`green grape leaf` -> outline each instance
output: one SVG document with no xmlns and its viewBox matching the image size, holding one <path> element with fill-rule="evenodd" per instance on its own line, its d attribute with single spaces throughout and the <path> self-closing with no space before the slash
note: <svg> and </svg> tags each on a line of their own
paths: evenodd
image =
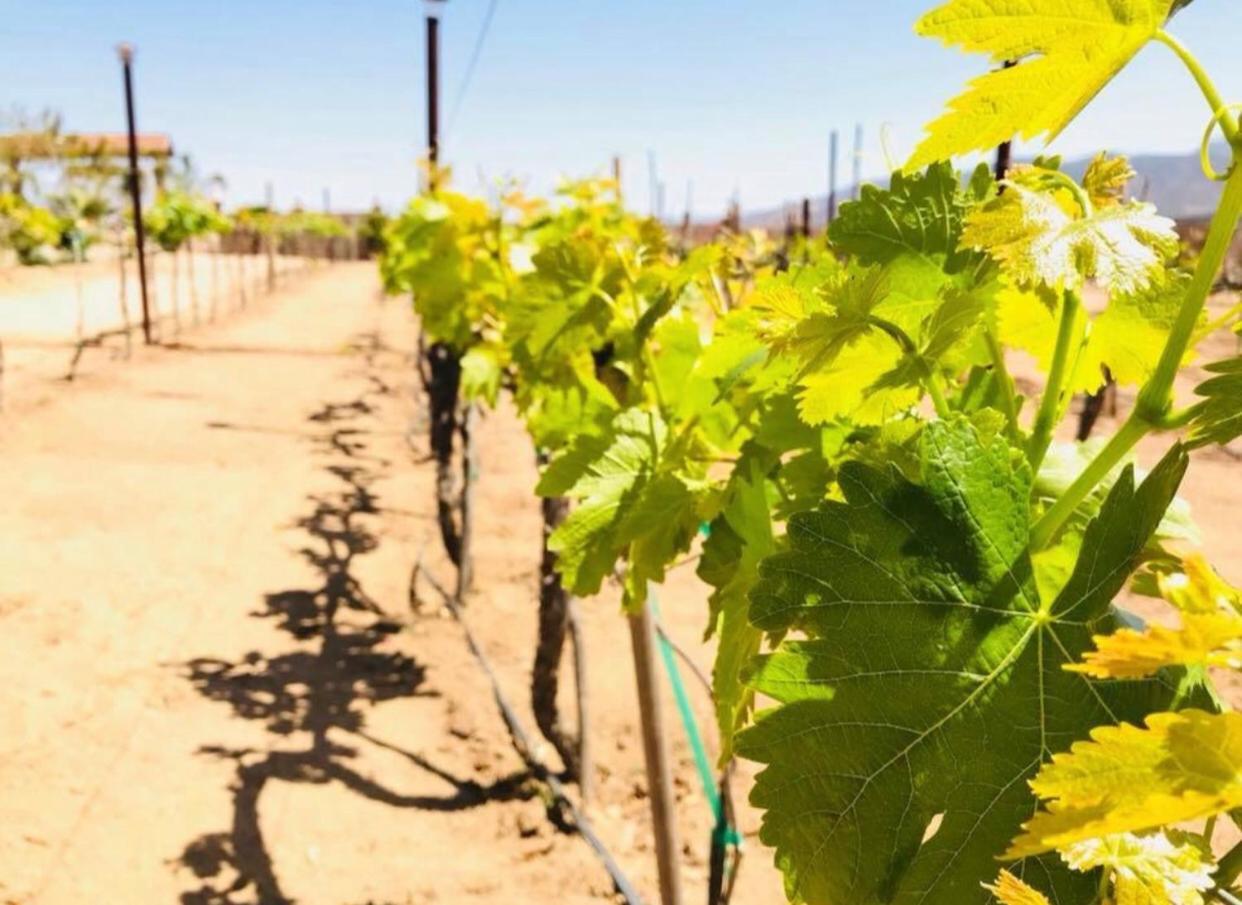
<svg viewBox="0 0 1242 905">
<path fill-rule="evenodd" d="M 550 535 L 549 548 L 558 554 L 558 569 L 566 587 L 576 594 L 597 594 L 605 577 L 610 574 L 625 543 L 620 532 L 650 478 L 668 430 L 660 419 L 653 414 L 632 408 L 617 415 L 607 435 L 581 438 L 548 466 L 535 490 L 541 496 L 568 496 L 578 503 L 564 522 Z"/>
<path fill-rule="evenodd" d="M 713 696 L 720 735 L 720 762 L 727 763 L 732 757 L 734 735 L 747 719 L 753 704 L 753 691 L 743 682 L 744 666 L 759 652 L 763 634 L 750 623 L 748 594 L 758 579 L 758 563 L 776 550 L 768 502 L 766 482 L 758 460 L 751 457 L 738 467 L 727 490 L 723 509 L 712 523 L 711 531 L 705 543 L 697 575 L 715 588 L 709 600 L 718 641 L 712 676 Z"/>
<path fill-rule="evenodd" d="M 503 371 L 501 360 L 502 351 L 494 345 L 482 344 L 470 348 L 461 358 L 461 394 L 467 400 L 481 399 L 494 406 L 499 392 Z"/>
<path fill-rule="evenodd" d="M 1163 276 L 1165 261 L 1178 250 L 1179 242 L 1173 221 L 1157 214 L 1154 205 L 1137 202 L 1112 205 L 1083 216 L 1069 213 L 1054 192 L 1033 191 L 1015 183 L 1002 195 L 970 215 L 962 236 L 963 244 L 989 253 L 1013 280 L 1023 286 L 1043 285 L 1055 289 L 1079 290 L 1089 278 L 1113 291 L 1130 294 L 1141 291 Z"/>
<path fill-rule="evenodd" d="M 1091 320 L 1084 309 L 1079 308 L 1077 333 L 1086 337 L 1067 377 L 1067 388 L 1072 392 L 1095 393 L 1104 383 L 1103 368 L 1107 367 L 1115 380 L 1122 385 L 1141 385 L 1153 372 L 1161 356 L 1189 283 L 1189 275 L 1172 270 L 1161 280 L 1136 293 L 1113 295 L 1106 309 Z M 1039 293 L 1006 286 L 997 294 L 996 317 L 999 338 L 1004 345 L 1024 350 L 1032 355 L 1045 374 L 1050 367 L 1056 340 L 1057 320 Z M 1192 347 L 1183 356 L 1183 365 L 1194 361 L 1195 353 Z"/>
<path fill-rule="evenodd" d="M 1194 392 L 1204 399 L 1198 404 L 1196 416 L 1191 426 L 1188 442 L 1192 447 L 1228 444 L 1242 435 L 1242 356 L 1208 364 L 1206 370 L 1215 375 L 1199 385 Z"/>
<path fill-rule="evenodd" d="M 1018 60 L 1015 66 L 994 71 L 974 79 L 965 92 L 950 103 L 947 111 L 927 128 L 927 135 L 906 166 L 908 170 L 972 151 L 990 150 L 1018 135 L 1027 141 L 1042 135 L 1054 139 L 1160 30 L 1172 13 L 1173 0 L 950 0 L 922 17 L 915 31 L 970 52 L 987 54 L 997 64 Z"/>
<path fill-rule="evenodd" d="M 869 392 L 903 386 L 918 387 L 938 369 L 958 370 L 963 361 L 959 351 L 976 337 L 990 303 L 990 287 L 979 287 L 979 291 L 965 291 L 950 287 L 942 295 L 942 300 L 923 325 L 917 350 L 905 354 L 895 368 L 884 374 L 871 385 Z"/>
<path fill-rule="evenodd" d="M 1136 719 L 1168 705 L 1174 690 L 1155 680 L 1100 683 L 1062 669 L 1091 647 L 1091 636 L 1116 623 L 1110 603 L 1137 564 L 1186 467 L 1186 454 L 1177 447 L 1138 489 L 1128 469 L 1085 534 L 1078 563 L 1059 595 L 1040 601 L 1028 552 L 1031 476 L 1028 466 L 999 433 L 985 432 L 961 417 L 928 425 L 921 437 L 920 482 L 854 462 L 841 467 L 843 499 L 790 519 L 790 550 L 765 559 L 751 599 L 751 620 L 763 631 L 802 630 L 809 640 L 785 641 L 776 653 L 757 659 L 751 682 L 756 692 L 780 702 L 737 737 L 738 754 L 765 764 L 751 798 L 765 812 L 761 838 L 774 848 L 792 899 L 816 905 L 970 905 L 990 901 L 981 885 L 996 875 L 998 857 L 1034 808 L 1026 783 L 1049 758 L 1102 723 Z M 1073 873 L 1053 857 L 1041 857 L 1015 869 L 1056 902 L 1089 901 L 1096 879 Z"/>
<path fill-rule="evenodd" d="M 678 315 L 670 315 L 661 320 L 651 335 L 650 346 L 652 363 L 651 378 L 658 382 L 664 400 L 668 405 L 679 404 L 692 385 L 690 378 L 702 349 L 699 327 L 694 318 L 686 311 Z M 685 400 L 689 406 L 693 404 L 697 399 Z"/>
<path fill-rule="evenodd" d="M 791 295 L 796 290 L 782 285 L 773 286 L 763 298 L 770 317 L 783 316 L 790 325 L 783 336 L 771 338 L 771 347 L 776 354 L 791 352 L 801 360 L 804 371 L 812 371 L 833 361 L 841 351 L 873 330 L 870 318 L 874 309 L 886 299 L 889 293 L 889 281 L 884 268 L 877 267 L 852 272 L 824 285 L 820 290 L 828 302 L 818 302 L 824 310 L 815 310 L 808 301 L 805 307 L 799 308 Z"/>
<path fill-rule="evenodd" d="M 623 556 L 627 562 L 625 586 L 627 606 L 645 601 L 647 582 L 662 582 L 667 567 L 690 546 L 700 521 L 698 509 L 701 494 L 708 486 L 686 466 L 684 451 L 677 443 L 668 444 L 668 427 L 656 413 L 633 407 L 618 414 L 604 435 L 582 437 L 548 465 L 535 491 L 542 496 L 566 496 L 577 502 L 567 519 L 549 537 L 549 548 L 558 554 L 557 568 L 566 587 L 578 594 L 595 594 Z"/>
<path fill-rule="evenodd" d="M 776 360 L 794 359 L 799 363 L 798 384 L 799 413 L 808 424 L 819 425 L 845 417 L 859 424 L 877 424 L 918 402 L 921 390 L 904 380 L 880 380 L 902 365 L 903 348 L 880 322 L 915 336 L 941 303 L 940 293 L 950 280 L 934 261 L 903 253 L 885 265 L 850 269 L 837 274 L 820 286 L 817 293 L 776 284 L 765 292 L 761 336 L 769 344 Z"/>
<path fill-rule="evenodd" d="M 838 251 L 855 256 L 862 264 L 884 264 L 903 254 L 948 256 L 956 252 L 965 215 L 994 192 L 995 186 L 986 164 L 977 169 L 965 190 L 956 171 L 947 161 L 930 165 L 924 172 L 908 175 L 900 171 L 893 174 L 887 191 L 871 185 L 862 186 L 859 200 L 845 203 L 829 228 L 829 239 Z"/>
<path fill-rule="evenodd" d="M 902 351 L 892 339 L 873 329 L 801 379 L 798 396 L 799 414 L 808 424 L 820 425 L 844 418 L 861 425 L 880 424 L 917 403 L 921 393 L 919 389 L 906 385 L 878 387 L 877 382 L 901 365 Z"/>
<path fill-rule="evenodd" d="M 639 494 L 616 529 L 616 543 L 628 545 L 628 563 L 627 582 L 633 587 L 641 587 L 649 581 L 658 583 L 663 581 L 667 567 L 690 546 L 700 523 L 695 492 L 681 476 L 661 474 L 643 484 Z"/>
</svg>

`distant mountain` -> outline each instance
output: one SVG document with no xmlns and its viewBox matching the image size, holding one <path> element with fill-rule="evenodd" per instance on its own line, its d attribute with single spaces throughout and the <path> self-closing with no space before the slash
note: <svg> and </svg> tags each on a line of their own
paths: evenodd
<svg viewBox="0 0 1242 905">
<path fill-rule="evenodd" d="M 1188 154 L 1139 154 L 1129 158 L 1137 174 L 1129 189 L 1131 196 L 1153 202 L 1162 214 L 1179 221 L 1194 221 L 1208 218 L 1217 206 L 1222 189 L 1221 183 L 1210 182 L 1202 172 L 1198 153 Z M 745 227 L 783 231 L 790 216 L 800 222 L 801 199 L 786 205 L 749 212 L 744 210 L 742 220 Z M 812 225 L 815 230 L 822 230 L 827 212 L 826 194 L 811 198 Z M 1076 178 L 1080 179 L 1090 159 L 1085 157 L 1065 162 L 1064 169 Z M 853 194 L 853 187 L 843 187 L 838 194 L 839 202 L 849 200 Z M 1222 161 L 1228 158 L 1222 143 L 1215 149 L 1214 160 Z"/>
</svg>

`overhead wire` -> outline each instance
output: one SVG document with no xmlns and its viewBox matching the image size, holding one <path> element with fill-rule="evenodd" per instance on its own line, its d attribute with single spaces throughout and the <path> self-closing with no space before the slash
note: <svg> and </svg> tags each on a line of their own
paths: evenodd
<svg viewBox="0 0 1242 905">
<path fill-rule="evenodd" d="M 500 0 L 490 0 L 468 64 L 449 115 L 445 132 L 445 141 L 451 136 L 458 117 L 471 84 L 492 24 Z"/>
</svg>

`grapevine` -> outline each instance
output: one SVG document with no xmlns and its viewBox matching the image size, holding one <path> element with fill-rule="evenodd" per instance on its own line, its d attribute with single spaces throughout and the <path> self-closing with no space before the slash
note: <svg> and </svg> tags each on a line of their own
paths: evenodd
<svg viewBox="0 0 1242 905">
<path fill-rule="evenodd" d="M 1195 403 L 1177 407 L 1174 381 L 1210 332 L 1239 328 L 1236 311 L 1210 322 L 1204 312 L 1242 210 L 1242 144 L 1234 111 L 1190 52 L 1164 28 L 1184 4 L 1166 0 L 1093 0 L 1075 6 L 1072 29 L 1058 0 L 950 0 L 920 19 L 918 32 L 1008 65 L 975 80 L 935 122 L 905 168 L 842 207 L 827 236 L 776 253 L 732 232 L 694 250 L 679 247 L 658 223 L 625 213 L 615 184 L 587 179 L 547 204 L 510 193 L 499 209 L 440 188 L 418 199 L 388 236 L 384 268 L 391 287 L 412 291 L 425 332 L 459 369 L 452 395 L 490 404 L 509 390 L 539 456 L 547 533 L 543 581 L 587 598 L 615 579 L 631 614 L 696 543 L 708 596 L 705 632 L 717 639 L 712 689 L 724 763 L 736 755 L 763 764 L 752 794 L 792 902 L 833 903 L 1229 902 L 1242 865 L 1238 848 L 1215 859 L 1211 832 L 1242 808 L 1242 728 L 1214 690 L 1209 669 L 1239 669 L 1242 635 L 1240 598 L 1193 549 L 1179 487 L 1193 449 L 1242 437 L 1242 362 L 1211 362 Z M 1197 263 L 1184 265 L 1172 221 L 1125 193 L 1133 174 L 1125 158 L 1099 155 L 1076 181 L 1050 156 L 1014 168 L 999 184 L 986 165 L 963 177 L 949 160 L 1017 138 L 1055 138 L 1149 42 L 1181 59 L 1208 103 L 1205 117 L 1233 148 L 1220 205 Z M 1075 394 L 1097 392 L 1108 378 L 1138 390 L 1134 411 L 1102 445 L 1057 440 Z M 552 641 L 536 662 L 536 712 L 554 699 L 566 604 L 552 594 L 541 601 Z M 1182 616 L 1179 628 L 1142 626 L 1119 606 L 1126 590 L 1160 597 Z M 1038 398 L 1023 399 L 1009 366 L 1017 351 L 1036 359 L 1044 377 Z M 1148 434 L 1168 434 L 1159 463 L 1142 472 L 1133 450 Z M 572 769 L 575 755 L 553 712 L 540 725 Z"/>
</svg>

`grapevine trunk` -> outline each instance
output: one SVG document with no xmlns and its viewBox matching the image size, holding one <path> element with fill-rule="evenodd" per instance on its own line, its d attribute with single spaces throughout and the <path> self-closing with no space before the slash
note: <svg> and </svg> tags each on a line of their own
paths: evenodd
<svg viewBox="0 0 1242 905">
<path fill-rule="evenodd" d="M 457 521 L 457 492 L 453 466 L 455 439 L 458 432 L 458 406 L 461 375 L 460 355 L 447 343 L 437 342 L 426 348 L 429 377 L 427 387 L 430 411 L 429 439 L 431 452 L 436 464 L 436 487 L 437 513 L 441 536 L 447 554 L 455 566 L 461 566 L 461 536 Z"/>
<path fill-rule="evenodd" d="M 562 584 L 557 570 L 557 554 L 549 549 L 548 539 L 569 513 L 569 501 L 562 496 L 542 499 L 543 537 L 540 572 L 538 636 L 532 674 L 532 707 L 539 730 L 560 755 L 570 777 L 579 776 L 579 760 L 577 747 L 562 726 L 558 704 L 560 670 L 570 616 L 570 596 Z"/>
</svg>

